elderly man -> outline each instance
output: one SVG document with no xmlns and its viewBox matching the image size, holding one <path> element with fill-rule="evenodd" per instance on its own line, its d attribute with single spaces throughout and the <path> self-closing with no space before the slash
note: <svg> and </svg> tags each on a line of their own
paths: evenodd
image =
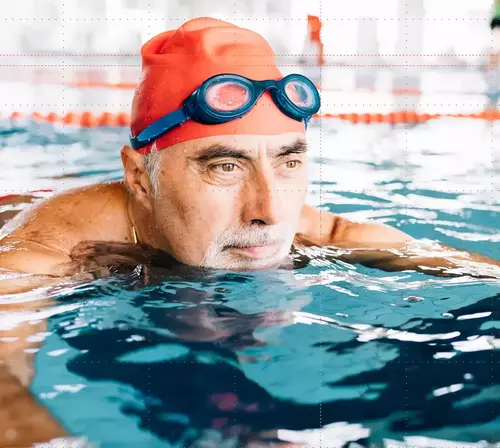
<svg viewBox="0 0 500 448">
<path fill-rule="evenodd" d="M 276 267 L 285 262 L 292 247 L 311 245 L 355 249 L 341 255 L 346 260 L 388 270 L 416 269 L 437 274 L 470 262 L 498 263 L 478 255 L 454 252 L 441 248 L 431 254 L 410 253 L 411 237 L 393 228 L 375 223 L 355 223 L 304 204 L 308 184 L 305 133 L 309 119 L 319 110 L 319 95 L 313 83 L 302 75 L 282 76 L 275 62 L 275 55 L 266 41 L 257 33 L 214 19 L 202 18 L 189 21 L 179 28 L 156 36 L 142 47 L 142 77 L 134 96 L 131 129 L 131 146 L 124 146 L 121 152 L 125 181 L 94 185 L 61 193 L 16 217 L 10 224 L 13 229 L 1 242 L 0 267 L 13 271 L 37 274 L 41 284 L 58 281 L 51 277 L 72 275 L 82 270 L 81 254 L 91 257 L 93 251 L 81 247 L 89 241 L 109 242 L 118 252 L 133 242 L 164 251 L 183 264 L 237 270 Z M 4 281 L 3 292 L 20 287 Z M 31 278 L 29 288 L 39 283 Z"/>
</svg>

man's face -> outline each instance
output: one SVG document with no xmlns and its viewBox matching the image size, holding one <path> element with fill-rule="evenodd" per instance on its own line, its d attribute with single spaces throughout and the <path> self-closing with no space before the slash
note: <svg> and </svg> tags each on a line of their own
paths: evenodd
<svg viewBox="0 0 500 448">
<path fill-rule="evenodd" d="M 238 135 L 210 137 L 195 140 L 168 147 L 163 155 L 158 192 L 150 198 L 155 226 L 161 236 L 161 246 L 183 263 L 221 269 L 258 269 L 277 266 L 287 257 L 297 229 L 307 190 L 307 158 L 304 133 L 289 133 L 274 136 Z"/>
</svg>

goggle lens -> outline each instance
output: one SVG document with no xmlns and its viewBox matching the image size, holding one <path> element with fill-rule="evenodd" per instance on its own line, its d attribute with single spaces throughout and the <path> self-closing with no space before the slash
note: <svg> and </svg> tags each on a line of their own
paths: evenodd
<svg viewBox="0 0 500 448">
<path fill-rule="evenodd" d="M 251 97 L 250 93 L 247 87 L 234 81 L 228 81 L 226 82 L 216 83 L 207 89 L 205 95 L 205 99 L 208 105 L 215 110 L 225 112 L 235 111 L 245 106 L 250 101 Z"/>
<path fill-rule="evenodd" d="M 288 98 L 298 107 L 307 109 L 312 108 L 315 104 L 315 98 L 310 86 L 307 84 L 299 80 L 292 80 L 286 84 L 285 88 L 285 92 Z"/>
</svg>

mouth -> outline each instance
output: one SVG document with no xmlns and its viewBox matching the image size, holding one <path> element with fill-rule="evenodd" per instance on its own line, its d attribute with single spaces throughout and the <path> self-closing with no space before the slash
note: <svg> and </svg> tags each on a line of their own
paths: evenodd
<svg viewBox="0 0 500 448">
<path fill-rule="evenodd" d="M 278 251 L 280 247 L 278 243 L 265 243 L 267 244 L 252 246 L 246 246 L 242 247 L 238 246 L 230 246 L 226 248 L 233 251 L 234 251 L 245 256 L 249 258 L 258 259 L 262 259 L 269 258 L 275 255 Z"/>
</svg>

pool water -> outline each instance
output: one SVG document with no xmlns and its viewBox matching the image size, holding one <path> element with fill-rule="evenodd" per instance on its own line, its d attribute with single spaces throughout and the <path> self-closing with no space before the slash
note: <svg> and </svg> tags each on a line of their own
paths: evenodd
<svg viewBox="0 0 500 448">
<path fill-rule="evenodd" d="M 36 336 L 42 342 L 36 353 L 32 392 L 73 434 L 80 434 L 102 447 L 217 447 L 268 446 L 281 440 L 283 446 L 350 447 L 473 447 L 500 441 L 500 279 L 439 278 L 409 271 L 390 273 L 328 259 L 323 250 L 314 250 L 311 263 L 298 269 L 247 273 L 195 273 L 188 277 L 154 266 L 150 282 L 144 286 L 139 270 L 89 282 L 80 282 L 55 289 L 20 295 L 25 301 L 44 298 L 48 304 L 15 315 L 18 322 L 37 322 L 46 319 L 47 328 Z M 310 182 L 308 202 L 355 220 L 372 219 L 392 225 L 410 234 L 500 259 L 500 125 L 477 120 L 440 119 L 419 125 L 355 125 L 330 119 L 314 123 L 310 131 Z M 24 121 L 0 122 L 0 193 L 5 194 L 41 190 L 58 190 L 121 178 L 119 150 L 127 138 L 127 129 L 111 128 L 78 129 Z M 52 194 L 46 191 L 26 196 L 25 200 L 0 202 L 0 224 L 30 203 Z M 13 320 L 2 313 L 1 326 Z"/>
</svg>

